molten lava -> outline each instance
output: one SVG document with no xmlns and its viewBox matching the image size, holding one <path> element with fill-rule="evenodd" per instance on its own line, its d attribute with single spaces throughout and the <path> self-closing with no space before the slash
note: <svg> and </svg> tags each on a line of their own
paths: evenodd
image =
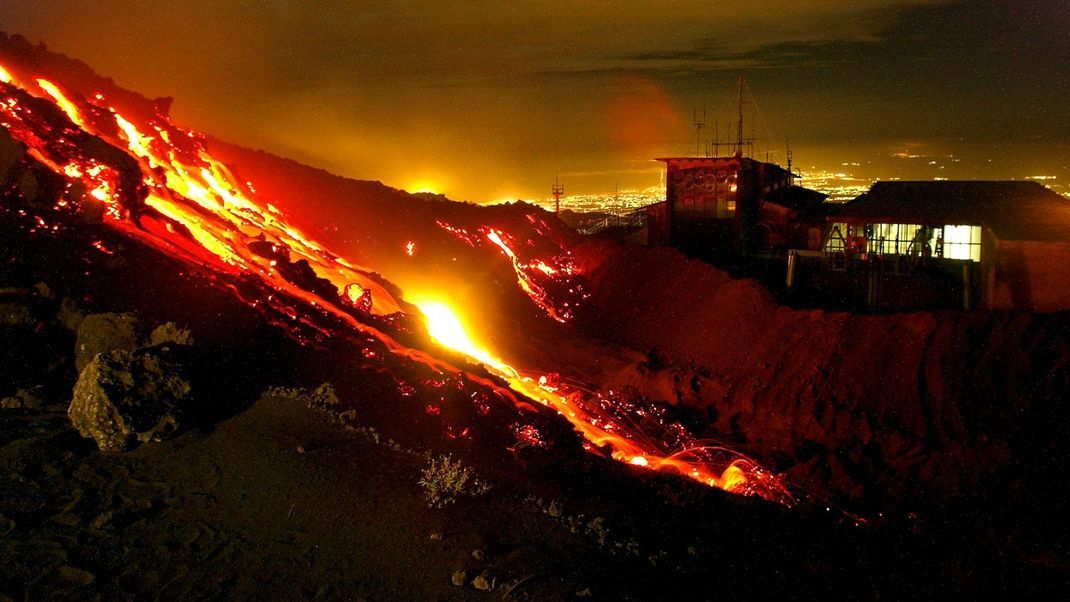
<svg viewBox="0 0 1070 602">
<path fill-rule="evenodd" d="M 524 374 L 473 342 L 457 316 L 445 303 L 438 301 L 415 301 L 427 318 L 429 332 L 437 341 L 478 361 L 509 384 L 512 389 L 552 409 L 569 421 L 585 440 L 595 445 L 609 447 L 611 458 L 640 467 L 671 470 L 710 486 L 741 494 L 758 495 L 790 504 L 791 496 L 777 477 L 749 459 L 722 448 L 701 445 L 693 440 L 670 455 L 659 451 L 655 443 L 646 440 L 635 430 L 626 428 L 626 423 L 614 420 L 612 414 L 599 407 L 582 394 L 553 383 L 548 375 L 536 378 Z M 722 471 L 711 468 L 716 465 L 714 456 L 720 454 L 733 456 Z"/>
<path fill-rule="evenodd" d="M 148 245 L 217 274 L 256 279 L 270 292 L 249 302 L 268 306 L 329 337 L 333 333 L 305 314 L 326 314 L 383 343 L 391 352 L 444 373 L 463 374 L 467 380 L 492 389 L 519 404 L 526 405 L 518 395 L 547 407 L 566 418 L 587 443 L 586 448 L 637 467 L 672 471 L 709 486 L 789 504 L 794 500 L 780 478 L 743 456 L 722 447 L 700 444 L 680 424 L 664 419 L 655 407 L 609 395 L 590 395 L 560 384 L 555 376 L 532 374 L 509 365 L 471 337 L 446 299 L 424 299 L 413 306 L 371 270 L 353 264 L 323 247 L 286 222 L 282 214 L 208 152 L 204 137 L 174 125 L 166 115 L 142 116 L 121 112 L 100 93 L 85 97 L 64 89 L 49 80 L 0 66 L 0 121 L 11 136 L 27 147 L 28 154 L 67 182 L 57 208 L 77 208 L 96 203 L 102 209 L 104 223 Z M 514 238 L 499 228 L 483 226 L 476 235 L 442 222 L 438 223 L 469 245 L 492 244 L 512 265 L 520 289 L 553 320 L 566 322 L 586 295 L 567 251 L 545 259 L 521 259 Z M 383 328 L 417 312 L 422 313 L 431 338 L 483 365 L 499 382 L 457 367 L 433 353 L 399 343 Z M 137 170 L 125 169 L 86 149 L 100 147 L 101 140 L 137 165 Z M 517 425 L 518 437 L 532 443 L 541 440 L 527 425 Z M 638 425 L 653 420 L 659 435 Z M 411 256 L 417 244 L 408 242 L 405 252 Z M 300 310 L 287 300 L 305 304 Z"/>
</svg>

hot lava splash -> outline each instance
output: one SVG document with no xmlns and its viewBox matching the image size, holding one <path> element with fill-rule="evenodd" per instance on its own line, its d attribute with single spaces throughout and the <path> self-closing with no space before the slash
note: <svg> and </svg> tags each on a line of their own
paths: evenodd
<svg viewBox="0 0 1070 602">
<path fill-rule="evenodd" d="M 789 505 L 795 501 L 781 478 L 734 451 L 698 441 L 681 425 L 664 417 L 656 406 L 610 394 L 591 394 L 560 382 L 555 375 L 534 373 L 512 366 L 470 336 L 445 296 L 429 295 L 410 303 L 395 286 L 371 270 L 347 261 L 288 224 L 282 213 L 209 153 L 203 136 L 174 125 L 164 111 L 121 110 L 100 92 L 82 94 L 32 72 L 0 65 L 0 121 L 11 137 L 26 146 L 28 155 L 66 182 L 55 209 L 99 213 L 103 223 L 136 240 L 227 279 L 220 283 L 254 283 L 245 287 L 228 284 L 245 302 L 285 315 L 284 327 L 311 329 L 328 338 L 333 332 L 319 316 L 330 316 L 361 335 L 380 341 L 390 352 L 442 373 L 456 374 L 524 407 L 539 403 L 565 418 L 583 438 L 586 449 L 635 466 L 675 472 L 697 482 L 738 494 L 754 495 Z M 484 226 L 475 234 L 442 222 L 443 227 L 471 245 L 491 244 L 511 263 L 522 291 L 554 321 L 567 322 L 584 296 L 580 275 L 565 255 L 544 260 L 521 260 L 512 237 L 498 227 Z M 436 342 L 484 366 L 485 372 L 421 342 L 424 329 Z M 569 292 L 562 299 L 554 296 L 550 284 Z M 38 217 L 40 229 L 53 227 Z M 526 433 L 535 441 L 539 433 Z"/>
</svg>

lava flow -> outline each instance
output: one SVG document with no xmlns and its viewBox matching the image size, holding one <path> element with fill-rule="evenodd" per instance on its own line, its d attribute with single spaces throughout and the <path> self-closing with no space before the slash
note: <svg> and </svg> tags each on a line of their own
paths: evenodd
<svg viewBox="0 0 1070 602">
<path fill-rule="evenodd" d="M 709 486 L 744 495 L 755 495 L 789 505 L 794 501 L 782 479 L 746 457 L 721 447 L 700 444 L 679 423 L 665 422 L 658 427 L 669 436 L 654 438 L 636 425 L 653 413 L 649 407 L 621 401 L 610 395 L 589 395 L 560 384 L 553 375 L 533 374 L 509 365 L 471 338 L 446 300 L 431 298 L 411 304 L 372 270 L 352 264 L 287 224 L 280 210 L 259 198 L 251 184 L 240 180 L 209 153 L 203 136 L 176 126 L 162 111 L 150 116 L 121 113 L 100 92 L 86 97 L 64 89 L 49 80 L 0 68 L 0 120 L 10 135 L 28 148 L 28 154 L 67 182 L 61 206 L 83 207 L 87 203 L 100 205 L 105 224 L 158 249 L 219 274 L 256 278 L 274 293 L 255 300 L 285 313 L 296 322 L 332 334 L 279 298 L 294 299 L 321 313 L 325 312 L 385 344 L 390 351 L 438 370 L 458 373 L 523 405 L 522 397 L 548 407 L 567 419 L 584 439 L 587 449 L 633 465 L 674 472 Z M 490 226 L 481 227 L 478 239 L 461 229 L 439 223 L 471 244 L 489 242 L 510 260 L 522 291 L 555 321 L 569 321 L 576 301 L 584 296 L 581 286 L 571 281 L 578 271 L 567 259 L 524 262 L 516 256 L 511 235 Z M 500 381 L 470 373 L 430 353 L 396 341 L 385 328 L 422 312 L 430 335 L 438 342 L 480 363 Z M 101 140 L 138 166 L 136 170 L 124 169 L 85 149 L 101 147 Z M 555 304 L 542 279 L 565 283 L 572 300 Z M 409 242 L 406 252 L 411 255 L 415 245 Z"/>
</svg>

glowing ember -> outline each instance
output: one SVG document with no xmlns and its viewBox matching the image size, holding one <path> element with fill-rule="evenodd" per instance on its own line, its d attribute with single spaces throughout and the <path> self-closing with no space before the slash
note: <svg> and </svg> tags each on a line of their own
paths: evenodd
<svg viewBox="0 0 1070 602">
<path fill-rule="evenodd" d="M 628 426 L 629 422 L 617 420 L 613 415 L 579 392 L 570 392 L 560 385 L 552 384 L 556 379 L 544 375 L 536 378 L 523 373 L 474 342 L 450 307 L 442 301 L 415 301 L 427 318 L 429 333 L 439 342 L 480 362 L 492 372 L 505 380 L 513 390 L 552 409 L 569 421 L 582 437 L 596 446 L 608 446 L 614 459 L 641 467 L 670 470 L 709 486 L 740 494 L 757 495 L 789 505 L 793 503 L 793 497 L 779 478 L 744 456 L 719 447 L 702 446 L 690 441 L 675 451 L 663 452 L 641 432 Z M 716 470 L 717 454 L 729 458 L 723 470 Z M 641 410 L 632 414 L 642 415 Z"/>
<path fill-rule="evenodd" d="M 47 79 L 37 78 L 25 86 L 0 65 L 0 117 L 9 134 L 27 147 L 29 155 L 68 182 L 59 207 L 103 206 L 104 223 L 155 248 L 220 275 L 256 278 L 274 292 L 251 303 L 266 303 L 298 323 L 331 335 L 283 299 L 295 300 L 338 319 L 359 332 L 382 342 L 390 352 L 427 365 L 443 375 L 443 386 L 456 381 L 456 374 L 525 406 L 514 392 L 552 409 L 568 420 L 596 454 L 606 447 L 613 458 L 636 466 L 673 471 L 707 485 L 787 503 L 793 500 L 780 480 L 753 462 L 724 448 L 698 445 L 678 423 L 658 422 L 662 435 L 657 442 L 635 424 L 657 415 L 648 408 L 608 396 L 583 394 L 560 385 L 553 375 L 532 376 L 507 364 L 473 340 L 447 302 L 431 299 L 418 302 L 430 335 L 441 344 L 474 359 L 508 384 L 509 390 L 490 379 L 463 371 L 424 351 L 404 346 L 369 321 L 414 313 L 417 309 L 393 295 L 373 272 L 338 257 L 285 222 L 281 213 L 210 155 L 201 136 L 177 127 L 163 114 L 141 120 L 118 112 L 101 93 L 85 98 L 69 94 Z M 567 252 L 543 260 L 520 257 L 514 238 L 497 228 L 482 227 L 476 235 L 440 222 L 442 227 L 473 247 L 489 241 L 511 262 L 522 291 L 553 319 L 564 322 L 585 294 Z M 102 147 L 97 138 L 124 152 L 139 168 L 132 170 L 92 156 L 84 149 Z M 520 427 L 517 438 L 534 444 L 542 440 L 536 429 Z M 55 230 L 56 226 L 37 218 L 41 230 Z M 376 358 L 376 351 L 364 348 L 364 358 Z M 416 245 L 409 241 L 405 251 L 412 256 Z M 466 438 L 468 428 L 449 434 Z M 112 252 L 100 243 L 96 248 L 103 253 Z"/>
<path fill-rule="evenodd" d="M 514 250 L 515 245 L 511 237 L 499 229 L 484 226 L 478 230 L 484 239 L 497 247 L 505 257 L 509 259 L 516 274 L 518 286 L 528 297 L 550 317 L 559 322 L 565 322 L 572 318 L 575 307 L 588 296 L 582 285 L 573 279 L 579 273 L 566 250 L 549 260 L 552 265 L 541 259 L 523 261 Z M 438 225 L 473 247 L 477 245 L 477 239 L 463 229 L 439 221 Z M 556 290 L 551 294 L 551 288 Z M 531 215 L 529 221 L 534 219 Z"/>
</svg>

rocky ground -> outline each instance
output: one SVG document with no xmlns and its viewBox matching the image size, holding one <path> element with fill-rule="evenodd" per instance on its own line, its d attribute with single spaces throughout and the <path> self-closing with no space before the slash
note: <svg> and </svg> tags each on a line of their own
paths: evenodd
<svg viewBox="0 0 1070 602">
<path fill-rule="evenodd" d="M 91 278 L 80 278 L 49 258 L 87 243 L 79 238 L 20 241 L 10 229 L 6 241 L 28 244 L 37 252 L 14 256 L 5 248 L 4 326 L 4 397 L 0 411 L 0 590 L 10 599 L 159 597 L 166 598 L 267 597 L 336 599 L 663 599 L 720 597 L 823 596 L 879 597 L 917 594 L 1042 593 L 1065 587 L 1067 574 L 1057 555 L 1036 555 L 1012 539 L 993 543 L 991 517 L 950 514 L 859 525 L 847 515 L 806 504 L 791 510 L 597 459 L 566 443 L 546 451 L 507 452 L 501 444 L 503 425 L 493 419 L 472 438 L 445 437 L 440 426 L 418 421 L 424 407 L 353 376 L 346 350 L 302 346 L 284 337 L 238 300 L 179 274 L 171 260 L 116 240 L 106 240 L 124 259 L 97 262 Z M 160 347 L 186 350 L 168 375 L 185 377 L 197 393 L 184 412 L 168 406 L 164 413 L 176 417 L 177 428 L 128 441 L 129 451 L 102 451 L 94 440 L 80 434 L 68 415 L 80 373 L 105 356 L 166 355 Z M 426 472 L 446 454 L 490 489 L 463 484 L 450 495 L 455 479 Z M 453 504 L 434 504 L 421 480 L 437 482 Z M 184 303 L 168 303 L 177 287 L 186 292 Z M 337 383 L 330 391 L 314 387 L 324 379 Z"/>
<path fill-rule="evenodd" d="M 548 215 L 524 204 L 485 208 L 338 177 L 273 156 L 212 141 L 212 149 L 309 231 L 350 259 L 378 270 L 409 292 L 442 291 L 474 317 L 481 338 L 518 366 L 557 372 L 586 388 L 656 399 L 694 432 L 724 441 L 787 474 L 800 496 L 791 509 L 608 461 L 585 451 L 569 427 L 552 413 L 523 411 L 466 378 L 436 375 L 306 308 L 287 317 L 258 303 L 266 292 L 251 278 L 222 276 L 159 253 L 101 223 L 100 216 L 58 207 L 66 185 L 2 131 L 0 151 L 0 590 L 8 598 L 224 597 L 618 599 L 937 596 L 1046 595 L 1068 589 L 1066 391 L 1070 383 L 1070 329 L 1066 317 L 975 312 L 876 316 L 789 309 L 759 287 L 667 249 L 653 250 L 581 238 Z M 525 256 L 545 257 L 568 250 L 581 269 L 587 298 L 573 321 L 563 325 L 548 318 L 520 289 L 511 262 L 492 244 L 473 244 L 442 224 L 471 232 L 488 225 L 509 232 Z M 168 99 L 147 100 L 92 73 L 86 66 L 15 38 L 0 37 L 0 51 L 90 93 L 100 88 L 133 112 L 167 111 Z M 97 158 L 137 181 L 140 171 L 124 151 L 79 137 Z M 524 426 L 536 427 L 546 446 L 517 437 Z M 430 342 L 410 332 L 411 345 L 429 347 Z"/>
</svg>

